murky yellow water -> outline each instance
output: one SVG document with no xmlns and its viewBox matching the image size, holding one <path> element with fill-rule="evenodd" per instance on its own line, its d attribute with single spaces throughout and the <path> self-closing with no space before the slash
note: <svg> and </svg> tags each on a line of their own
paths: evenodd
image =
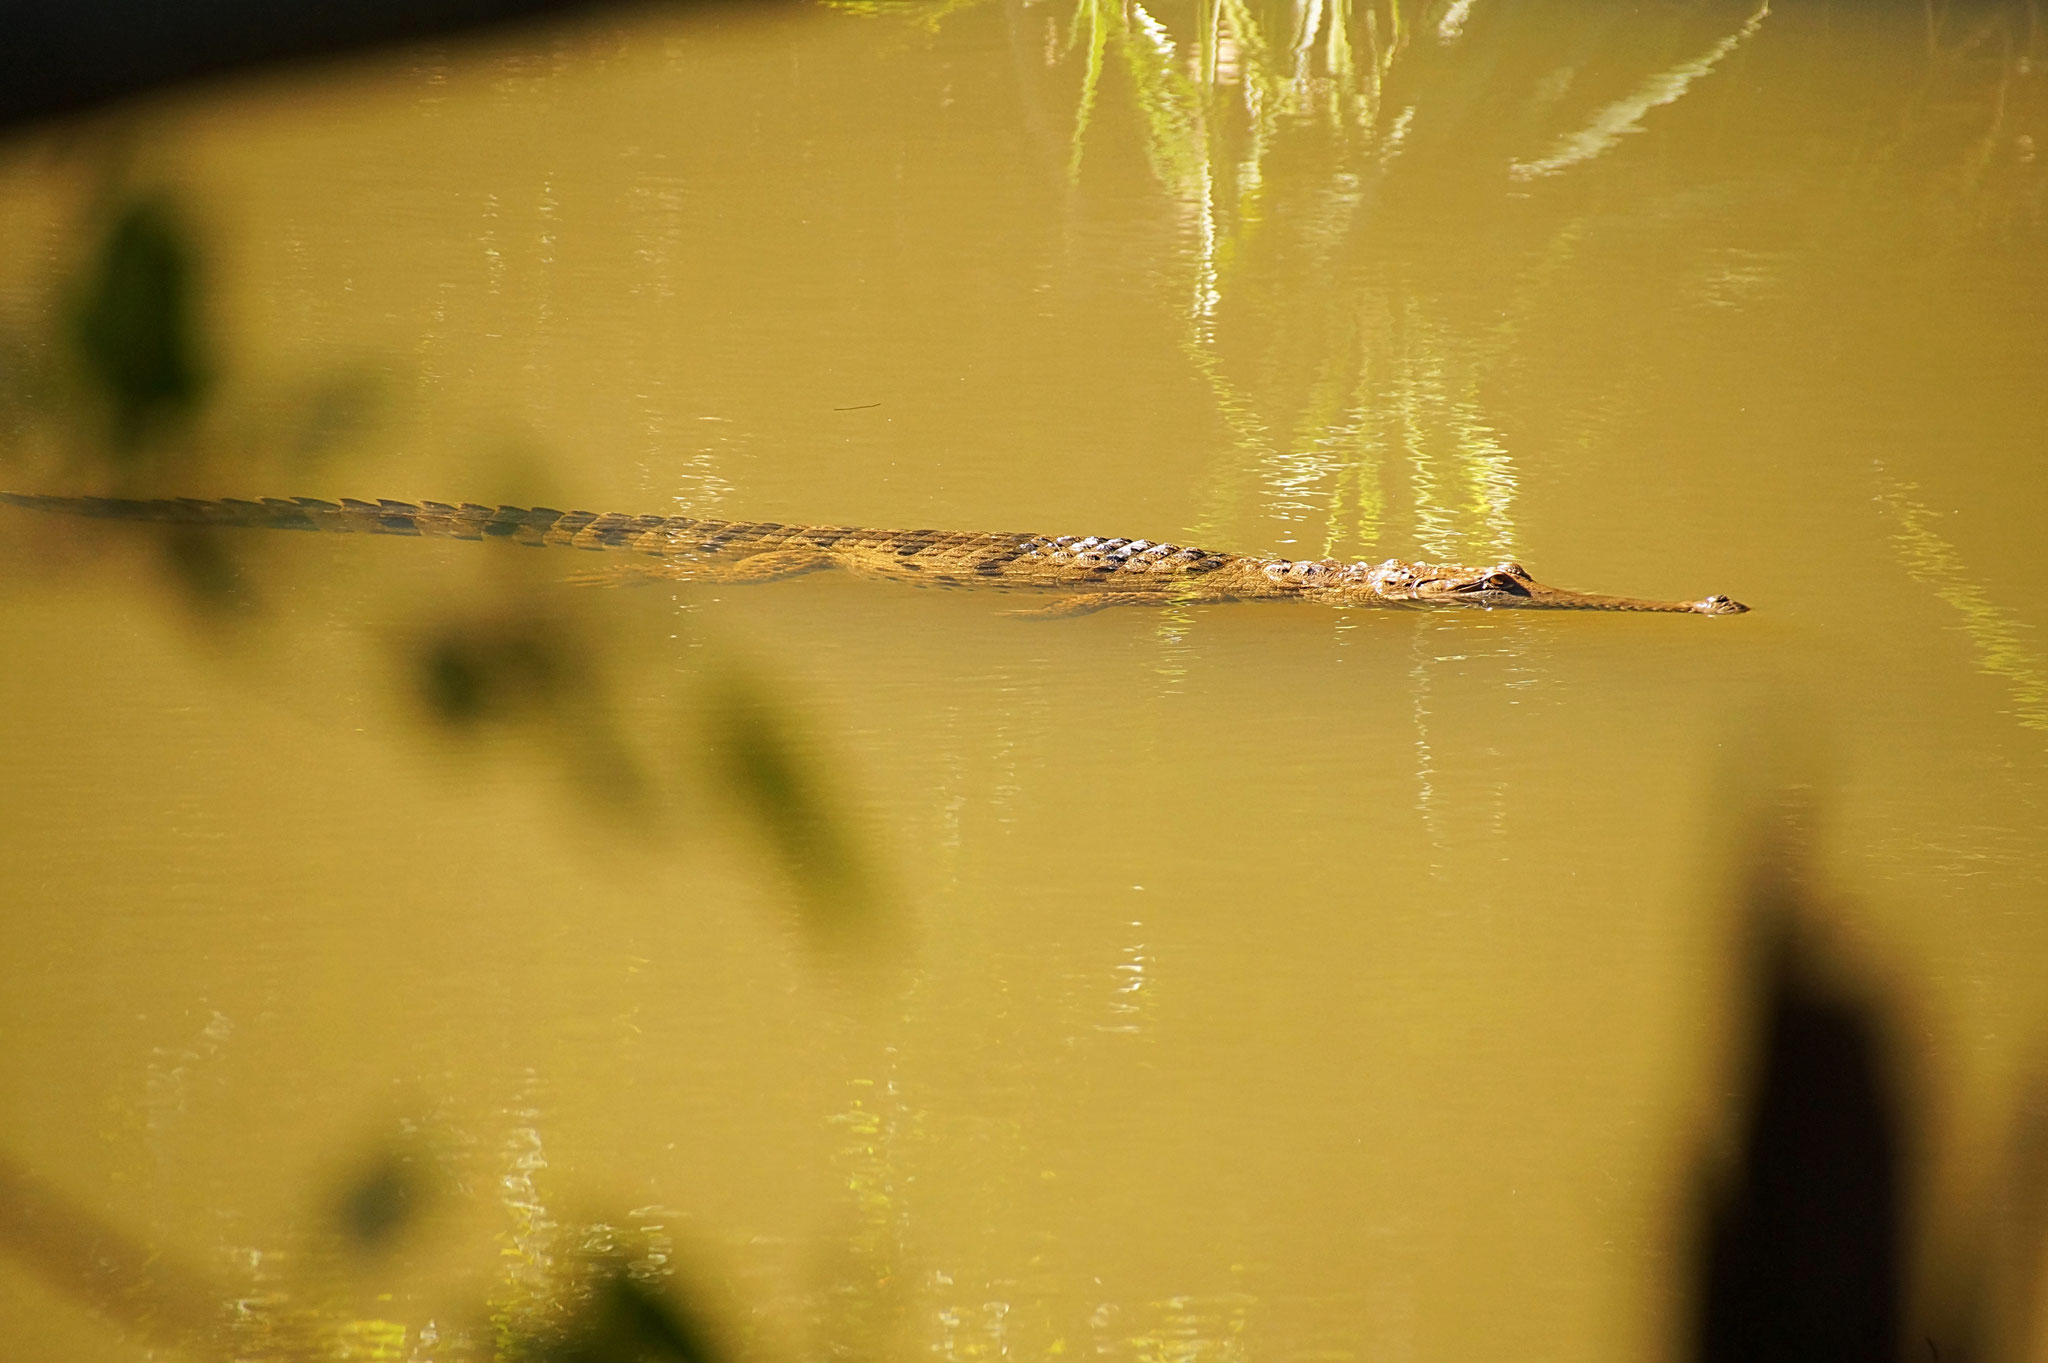
<svg viewBox="0 0 2048 1363">
<path fill-rule="evenodd" d="M 2024 7 L 1412 6 L 988 3 L 689 10 L 177 99 L 123 125 L 137 182 L 170 186 L 207 244 L 219 383 L 204 494 L 443 497 L 826 523 L 1139 535 L 1295 555 L 1519 557 L 1543 580 L 1590 590 L 1746 599 L 1743 619 L 1397 614 L 1249 604 L 1023 623 L 1004 600 L 816 576 L 768 586 L 541 599 L 604 649 L 623 741 L 664 734 L 707 673 L 769 679 L 881 887 L 864 949 L 807 936 L 773 861 L 721 817 L 715 781 L 653 832 L 608 813 L 609 751 L 582 738 L 469 752 L 423 724 L 394 668 L 414 632 L 505 585 L 499 547 L 356 539 L 239 545 L 266 612 L 244 627 L 196 619 L 137 537 L 2 512 L 0 1150 L 126 1230 L 265 1300 L 317 1305 L 360 1357 L 447 1358 L 531 1304 L 593 1224 L 638 1229 L 762 1359 L 1577 1360 L 1663 1357 L 1684 1296 L 1689 1168 L 1728 1116 L 1730 857 L 1774 767 L 1814 786 L 1835 937 L 1900 1007 L 1931 1190 L 1977 1178 L 2048 1038 L 2048 657 L 2034 560 L 2048 514 L 2048 43 Z M 48 336 L 100 153 L 92 140 L 19 146 L 5 170 L 9 334 Z M 336 1184 L 391 1140 L 447 1166 L 436 1217 L 384 1261 L 339 1270 L 319 1256 Z M 19 1348 L 48 1357 L 135 1358 L 144 1346 L 11 1266 L 0 1270 L 0 1319 Z M 72 488 L 34 417 L 2 482 Z M 298 438 L 328 391 L 366 398 L 366 422 L 329 447 Z"/>
</svg>

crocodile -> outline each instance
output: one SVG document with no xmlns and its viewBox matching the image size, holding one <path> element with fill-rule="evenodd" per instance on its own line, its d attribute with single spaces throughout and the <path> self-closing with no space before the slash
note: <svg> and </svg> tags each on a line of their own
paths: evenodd
<svg viewBox="0 0 2048 1363">
<path fill-rule="evenodd" d="M 670 580 L 753 584 L 834 568 L 863 577 L 942 587 L 984 587 L 1060 594 L 1048 605 L 1015 613 L 1041 617 L 1075 616 L 1110 607 L 1277 599 L 1373 607 L 1622 611 L 1733 615 L 1749 608 L 1721 594 L 1690 601 L 1665 601 L 1578 592 L 1542 585 L 1515 562 L 1476 566 L 1388 560 L 1377 563 L 1239 555 L 1143 539 L 854 528 L 432 502 L 289 499 L 137 499 L 0 492 L 0 503 L 63 514 L 158 523 L 437 537 L 619 551 L 635 556 L 568 579 L 584 585 L 624 585 Z"/>
</svg>

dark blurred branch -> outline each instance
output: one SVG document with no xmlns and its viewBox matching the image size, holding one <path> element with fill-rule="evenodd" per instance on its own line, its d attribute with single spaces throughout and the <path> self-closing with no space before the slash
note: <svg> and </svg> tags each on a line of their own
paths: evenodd
<svg viewBox="0 0 2048 1363">
<path fill-rule="evenodd" d="M 1752 1104 L 1736 1167 L 1709 1209 L 1692 1357 L 1699 1363 L 1890 1363 L 1901 1358 L 1904 1121 L 1894 1089 L 1892 1061 L 1875 1010 L 1827 984 L 1801 933 L 1806 911 L 1779 868 L 1767 868 L 1752 903 L 1762 941 L 1754 969 L 1762 986 L 1762 1016 L 1750 1083 Z"/>
<path fill-rule="evenodd" d="M 593 8 L 603 0 L 292 0 L 188 0 L 173 5 L 156 0 L 9 0 L 0 11 L 0 128 L 16 126 L 159 88 L 235 71 L 342 56 L 375 47 L 480 31 L 517 22 Z"/>
<path fill-rule="evenodd" d="M 1990 1363 L 2034 1357 L 2044 1253 L 2048 1253 L 2048 1103 L 2038 1085 L 2021 1096 L 2005 1156 L 1990 1162 L 1985 1180 L 1954 1229 L 1938 1237 L 1915 1217 L 1910 1191 L 1926 1182 L 1913 1161 L 1929 1116 L 1910 1103 L 1897 1018 L 1904 1003 L 1867 984 L 1858 986 L 1822 940 L 1825 914 L 1802 880 L 1804 838 L 1793 818 L 1757 854 L 1744 906 L 1751 934 L 1745 981 L 1753 1024 L 1741 1134 L 1731 1165 L 1704 1178 L 1696 1225 L 1695 1306 L 1686 1354 L 1696 1363 Z"/>
</svg>

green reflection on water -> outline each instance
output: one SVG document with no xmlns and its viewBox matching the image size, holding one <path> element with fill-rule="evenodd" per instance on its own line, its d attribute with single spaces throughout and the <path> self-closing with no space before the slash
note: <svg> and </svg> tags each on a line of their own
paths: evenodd
<svg viewBox="0 0 2048 1363">
<path fill-rule="evenodd" d="M 1551 175 L 1593 159 L 1609 151 L 1626 136 L 1643 131 L 1643 121 L 1651 111 L 1680 99 L 1696 81 L 1710 73 L 1721 61 L 1754 35 L 1770 12 L 1768 3 L 1761 5 L 1739 30 L 1720 40 L 1700 56 L 1648 77 L 1632 94 L 1601 109 L 1586 127 L 1559 140 L 1547 154 L 1534 160 L 1514 162 L 1508 173 L 1520 181 Z"/>
<path fill-rule="evenodd" d="M 1979 671 L 2005 681 L 2012 695 L 2014 719 L 2027 728 L 2048 732 L 2048 672 L 2038 651 L 2027 643 L 2028 625 L 1992 601 L 1987 591 L 1969 572 L 1955 548 L 1932 527 L 1936 514 L 1913 497 L 1917 485 L 1887 480 L 1877 498 L 1896 520 L 1893 541 L 1909 574 L 1961 615 L 1959 624 L 1971 642 Z"/>
<path fill-rule="evenodd" d="M 1516 477 L 1503 435 L 1484 415 L 1475 386 L 1484 367 L 1412 298 L 1389 294 L 1391 281 L 1347 262 L 1368 191 L 1398 152 L 1415 113 L 1412 105 L 1377 133 L 1386 83 L 1412 31 L 1399 6 L 1364 6 L 1362 21 L 1344 4 L 1296 6 L 1290 42 L 1281 47 L 1245 0 L 1220 0 L 1195 7 L 1193 44 L 1178 42 L 1150 11 L 1083 0 L 1073 13 L 1074 46 L 1087 28 L 1087 57 L 1079 95 L 1070 171 L 1077 174 L 1100 92 L 1104 52 L 1120 53 L 1131 78 L 1127 87 L 1154 177 L 1190 227 L 1181 350 L 1207 386 L 1231 437 L 1204 481 L 1205 507 L 1188 528 L 1194 538 L 1215 539 L 1251 509 L 1288 527 L 1285 542 L 1318 545 L 1322 553 L 1369 552 L 1387 529 L 1386 459 L 1391 455 L 1406 462 L 1415 510 L 1414 536 L 1424 552 L 1443 557 L 1512 553 Z M 1319 210 L 1284 226 L 1309 249 L 1310 267 L 1327 293 L 1318 307 L 1329 343 L 1311 358 L 1307 394 L 1290 420 L 1234 375 L 1241 346 L 1220 328 L 1219 316 L 1252 287 L 1241 276 L 1253 239 L 1282 229 L 1266 222 L 1266 162 L 1285 122 L 1318 124 L 1337 136 L 1314 174 L 1321 182 Z M 1274 335 L 1255 345 L 1258 369 L 1285 371 L 1290 337 Z M 1438 40 L 1456 38 L 1464 16 L 1446 15 Z M 1391 311 L 1399 325 L 1374 326 Z M 1363 29 L 1363 61 L 1352 37 Z"/>
</svg>

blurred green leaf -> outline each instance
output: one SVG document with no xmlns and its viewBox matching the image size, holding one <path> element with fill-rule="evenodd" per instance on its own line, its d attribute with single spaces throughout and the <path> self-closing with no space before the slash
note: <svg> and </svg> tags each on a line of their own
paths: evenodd
<svg viewBox="0 0 2048 1363">
<path fill-rule="evenodd" d="M 196 308 L 196 252 L 189 234 L 166 200 L 147 198 L 131 202 L 116 215 L 74 300 L 70 330 L 82 367 L 111 407 L 115 454 L 131 457 L 150 434 L 189 415 L 205 391 L 206 377 L 199 355 Z"/>
<path fill-rule="evenodd" d="M 471 728 L 544 707 L 568 687 L 571 676 L 562 642 L 544 621 L 521 617 L 449 624 L 423 642 L 416 660 L 420 693 L 433 717 L 452 728 Z"/>
<path fill-rule="evenodd" d="M 555 756 L 580 798 L 623 828 L 649 832 L 659 793 L 642 753 L 645 745 L 622 725 L 610 687 L 606 640 L 569 619 L 528 603 L 513 602 L 467 616 L 444 619 L 413 641 L 406 663 L 427 716 L 443 729 L 466 738 L 482 738 L 487 729 L 524 736 Z"/>
<path fill-rule="evenodd" d="M 759 687 L 735 680 L 717 689 L 708 705 L 709 744 L 718 780 L 738 799 L 802 893 L 815 926 L 838 927 L 865 913 L 870 892 L 863 870 L 841 823 L 825 799 L 812 764 L 801 755 L 792 741 L 787 717 L 761 694 Z"/>
<path fill-rule="evenodd" d="M 367 367 L 351 367 L 320 376 L 302 393 L 287 447 L 294 462 L 301 467 L 313 467 L 370 430 L 388 397 L 381 376 Z"/>
<path fill-rule="evenodd" d="M 254 605 L 239 558 L 222 539 L 220 534 L 205 528 L 189 526 L 167 526 L 161 542 L 167 576 L 184 591 L 190 604 L 210 616 L 221 616 Z"/>
<path fill-rule="evenodd" d="M 381 1149 L 342 1183 L 335 1209 L 335 1219 L 342 1234 L 355 1249 L 374 1253 L 387 1247 L 418 1218 L 428 1190 L 416 1164 L 395 1148 Z"/>
<path fill-rule="evenodd" d="M 631 1274 L 624 1262 L 607 1263 L 585 1305 L 561 1332 L 513 1353 L 545 1363 L 719 1363 L 724 1352 L 714 1344 L 709 1331 L 686 1310 Z"/>
</svg>

